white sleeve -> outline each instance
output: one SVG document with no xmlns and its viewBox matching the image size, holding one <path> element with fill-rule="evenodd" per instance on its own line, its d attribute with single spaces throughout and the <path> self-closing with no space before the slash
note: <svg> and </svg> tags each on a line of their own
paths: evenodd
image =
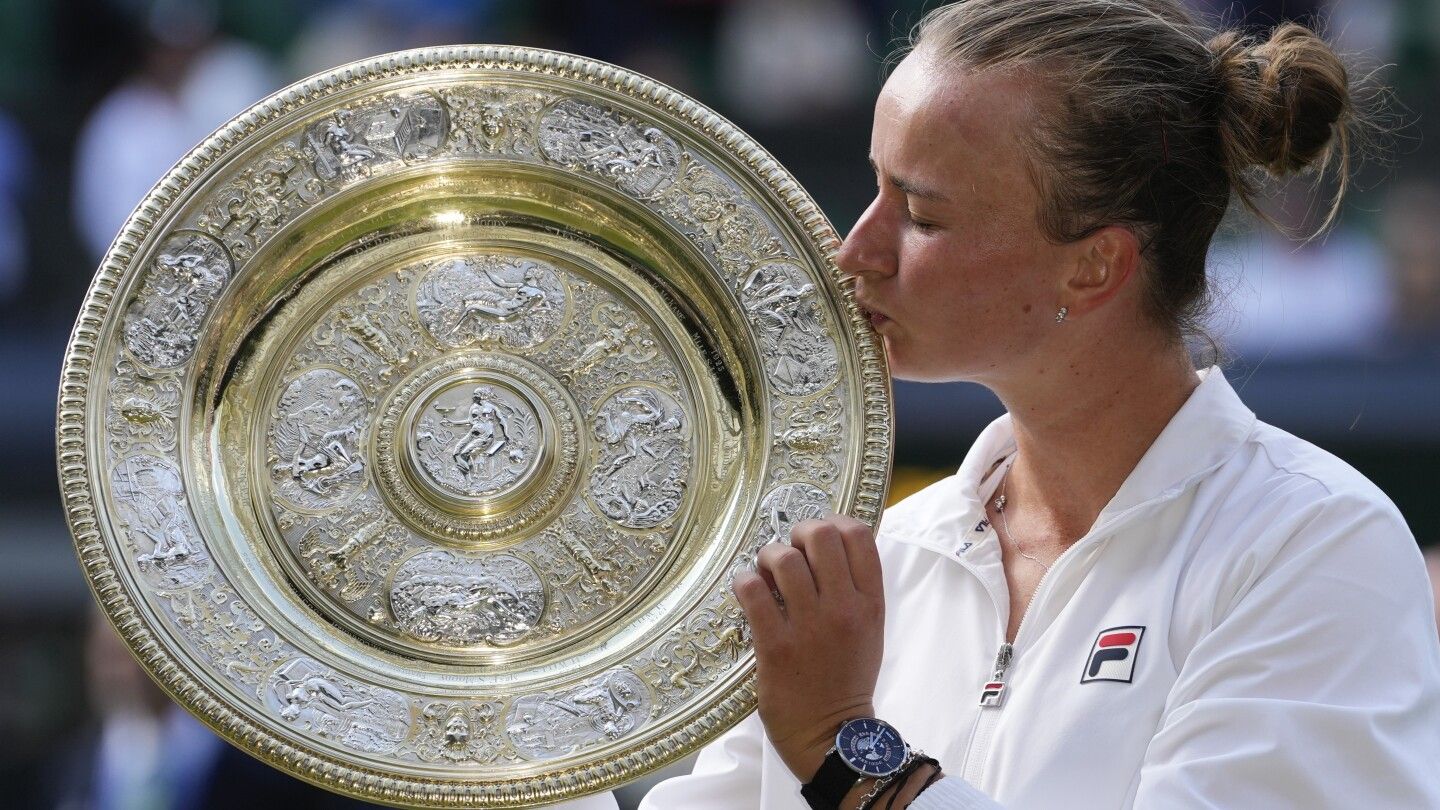
<svg viewBox="0 0 1440 810">
<path fill-rule="evenodd" d="M 701 750 L 691 774 L 665 780 L 650 790 L 640 805 L 640 810 L 753 810 L 761 805 L 761 787 L 763 728 L 758 713 L 752 713 L 733 728 Z"/>
<path fill-rule="evenodd" d="M 933 784 L 908 805 L 909 810 L 1003 810 L 1002 806 L 961 778 L 946 776 Z"/>
<path fill-rule="evenodd" d="M 1133 805 L 1138 808 L 1244 807 L 1367 808 L 1440 807 L 1440 649 L 1431 594 L 1417 546 L 1395 507 L 1364 496 L 1331 496 L 1285 519 L 1268 558 L 1250 555 L 1231 565 L 1226 580 L 1238 584 L 1227 593 L 1221 588 L 1207 629 L 1185 656 L 1140 770 Z"/>
</svg>

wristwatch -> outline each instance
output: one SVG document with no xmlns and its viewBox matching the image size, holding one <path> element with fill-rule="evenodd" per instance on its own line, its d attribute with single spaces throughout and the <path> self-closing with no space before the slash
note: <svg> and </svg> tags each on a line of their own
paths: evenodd
<svg viewBox="0 0 1440 810">
<path fill-rule="evenodd" d="M 811 781 L 802 786 L 801 793 L 813 810 L 835 810 L 860 778 L 887 778 L 900 771 L 909 760 L 912 751 L 894 727 L 876 718 L 856 718 L 843 723 L 836 736 L 836 741 Z"/>
</svg>

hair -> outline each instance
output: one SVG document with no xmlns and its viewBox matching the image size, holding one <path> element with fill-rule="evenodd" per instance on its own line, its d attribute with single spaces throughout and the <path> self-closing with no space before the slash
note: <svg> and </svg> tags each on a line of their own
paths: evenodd
<svg viewBox="0 0 1440 810">
<path fill-rule="evenodd" d="M 1145 276 L 1147 315 L 1177 341 L 1201 335 L 1209 299 L 1205 262 L 1208 246 L 1234 195 L 1252 213 L 1279 228 L 1256 204 L 1264 174 L 1278 178 L 1309 171 L 1339 177 L 1326 218 L 1311 238 L 1327 229 L 1338 215 L 1351 171 L 1351 153 L 1369 116 L 1358 112 L 1348 67 L 1312 29 L 1290 21 L 1277 26 L 1264 41 L 1239 30 L 1214 31 L 1196 22 L 1176 0 L 961 0 L 928 13 L 912 35 L 910 48 L 965 70 L 1012 69 L 1026 72 L 1037 81 L 1037 127 L 1023 138 L 1041 200 L 1040 227 L 1057 243 L 1078 240 L 1109 224 L 1124 224 L 1136 232 L 1149 265 Z"/>
</svg>

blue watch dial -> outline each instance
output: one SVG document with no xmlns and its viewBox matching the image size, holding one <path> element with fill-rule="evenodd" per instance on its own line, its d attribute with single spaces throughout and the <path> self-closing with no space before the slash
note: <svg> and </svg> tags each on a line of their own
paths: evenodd
<svg viewBox="0 0 1440 810">
<path fill-rule="evenodd" d="M 836 748 L 841 757 L 850 768 L 863 775 L 873 777 L 883 777 L 895 773 L 904 763 L 907 753 L 907 746 L 896 729 L 883 721 L 872 718 L 862 718 L 847 721 L 841 728 L 836 738 Z"/>
</svg>

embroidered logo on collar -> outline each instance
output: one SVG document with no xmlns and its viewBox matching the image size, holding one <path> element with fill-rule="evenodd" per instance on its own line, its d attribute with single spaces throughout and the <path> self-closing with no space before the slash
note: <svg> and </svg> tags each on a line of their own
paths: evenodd
<svg viewBox="0 0 1440 810">
<path fill-rule="evenodd" d="M 1132 682 L 1140 644 L 1145 630 L 1145 626 L 1121 626 L 1102 630 L 1093 644 L 1080 683 L 1100 681 Z"/>
</svg>

